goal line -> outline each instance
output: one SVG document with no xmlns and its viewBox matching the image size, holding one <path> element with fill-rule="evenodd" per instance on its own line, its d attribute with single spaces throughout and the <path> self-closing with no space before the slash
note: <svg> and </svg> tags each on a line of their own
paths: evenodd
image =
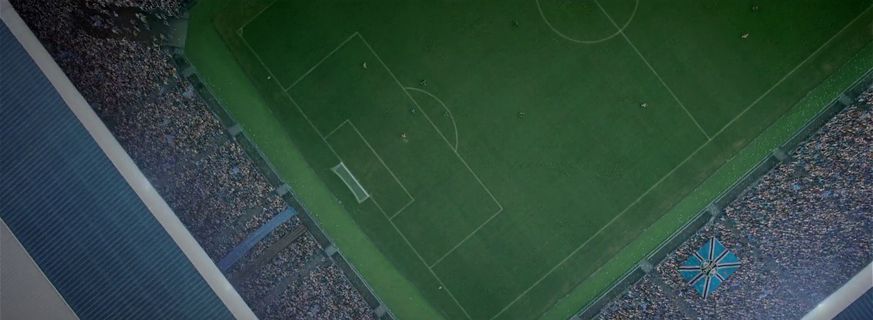
<svg viewBox="0 0 873 320">
<path fill-rule="evenodd" d="M 340 163 L 330 169 L 344 182 L 344 183 L 352 192 L 356 198 L 359 204 L 365 201 L 371 196 L 350 171 L 342 161 Z"/>
</svg>

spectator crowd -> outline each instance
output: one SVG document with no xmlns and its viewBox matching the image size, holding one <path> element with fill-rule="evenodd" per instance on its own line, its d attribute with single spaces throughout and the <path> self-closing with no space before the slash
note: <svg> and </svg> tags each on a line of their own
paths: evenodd
<svg viewBox="0 0 873 320">
<path fill-rule="evenodd" d="M 700 230 L 624 294 L 607 304 L 598 317 L 607 319 L 799 319 L 873 260 L 873 139 L 873 88 L 869 88 L 856 102 L 829 121 L 812 137 L 800 146 L 790 158 L 769 172 L 726 208 L 716 221 Z M 691 252 L 712 237 L 719 239 L 740 258 L 742 266 L 706 300 L 682 279 L 677 270 Z"/>
<path fill-rule="evenodd" d="M 233 138 L 229 136 L 190 84 L 182 78 L 171 61 L 171 53 L 160 45 L 162 35 L 150 32 L 154 23 L 168 25 L 168 20 L 180 14 L 181 0 L 47 0 L 43 1 L 11 0 L 12 4 L 138 165 L 212 259 L 218 261 L 251 233 L 287 206 Z M 235 286 L 257 315 L 264 319 L 367 319 L 376 317 L 371 308 L 341 270 L 324 256 L 323 250 L 310 234 L 304 234 L 285 247 Z M 295 216 L 256 246 L 250 255 L 257 257 L 302 222 Z M 238 263 L 260 261 L 250 257 Z M 317 261 L 310 270 L 305 270 L 310 261 Z"/>
<path fill-rule="evenodd" d="M 698 231 L 673 254 L 656 265 L 653 271 L 604 308 L 598 316 L 605 319 L 668 319 L 689 318 L 744 319 L 776 319 L 799 318 L 873 259 L 873 111 L 873 90 L 868 90 L 855 105 L 841 112 L 791 156 L 729 205 L 715 222 Z M 247 236 L 287 206 L 234 140 L 230 138 L 190 84 L 182 78 L 170 60 L 170 53 L 158 45 L 159 34 L 149 41 L 147 19 L 167 19 L 179 15 L 182 0 L 12 0 L 14 6 L 164 198 L 215 262 Z M 339 267 L 324 256 L 323 250 L 310 234 L 302 234 L 251 273 L 234 279 L 234 285 L 261 319 L 368 319 L 376 316 Z M 742 267 L 706 301 L 679 277 L 676 267 L 709 237 L 717 237 L 742 260 Z M 263 241 L 240 264 L 251 264 L 302 223 L 295 216 Z M 118 7 L 135 14 L 117 14 Z M 244 269 L 238 264 L 227 273 Z M 123 21 L 124 28 L 113 25 Z"/>
</svg>

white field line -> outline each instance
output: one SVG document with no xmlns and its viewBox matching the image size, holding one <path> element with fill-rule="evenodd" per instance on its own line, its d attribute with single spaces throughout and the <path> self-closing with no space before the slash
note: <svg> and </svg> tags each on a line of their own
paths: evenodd
<svg viewBox="0 0 873 320">
<path fill-rule="evenodd" d="M 398 216 L 406 209 L 414 203 L 415 199 L 413 197 L 408 203 L 396 211 L 390 218 L 393 221 L 394 218 Z"/>
<path fill-rule="evenodd" d="M 450 289 L 446 286 L 438 275 L 434 272 L 432 268 L 428 266 L 426 262 L 415 247 L 412 244 L 405 235 L 388 216 L 382 208 L 375 199 L 376 198 L 371 198 L 377 207 L 404 241 L 413 251 L 422 264 L 426 267 L 431 275 L 436 279 L 439 284 L 446 292 L 449 296 L 462 311 L 465 315 L 467 319 L 472 319 L 468 312 L 466 310 L 452 293 Z"/>
<path fill-rule="evenodd" d="M 815 56 L 841 34 L 871 9 L 873 5 L 869 6 L 836 33 L 823 44 L 780 79 L 772 86 L 750 104 L 715 133 L 714 136 L 718 135 L 728 128 L 732 124 L 763 99 L 795 72 Z"/>
<path fill-rule="evenodd" d="M 711 140 L 703 143 L 695 150 L 670 171 L 657 181 L 642 194 L 627 206 L 606 224 L 585 241 L 567 255 L 564 259 L 559 262 L 512 301 L 499 312 L 490 319 L 494 319 L 504 312 L 522 297 L 535 287 L 578 252 L 582 249 L 592 240 L 603 232 L 607 228 L 627 212 L 631 208 L 644 198 L 645 196 L 659 185 L 707 145 L 708 145 Z"/>
<path fill-rule="evenodd" d="M 516 302 L 567 261 L 604 230 L 637 203 L 663 181 L 672 174 L 680 167 L 704 147 L 712 141 L 712 138 L 704 143 L 694 151 L 674 168 L 647 190 L 639 197 L 624 209 L 616 216 L 594 234 L 594 235 L 584 242 L 576 249 L 552 268 L 500 311 L 490 319 L 494 319 L 507 310 Z M 797 70 L 803 64 L 820 51 L 824 47 L 820 47 L 791 71 L 766 92 L 742 112 L 744 113 L 786 79 L 789 75 Z M 870 6 L 827 41 L 825 45 L 830 42 L 873 7 Z M 740 116 L 738 116 L 724 127 L 712 136 L 713 139 L 723 132 L 727 126 L 733 123 Z"/>
<path fill-rule="evenodd" d="M 362 135 L 358 129 L 350 119 L 346 121 L 357 134 L 361 139 L 364 143 L 376 157 L 383 166 L 387 169 L 390 174 L 400 186 L 404 191 L 410 199 L 410 201 L 416 200 L 406 188 L 396 175 L 384 161 L 377 151 L 375 150 L 366 138 Z"/>
<path fill-rule="evenodd" d="M 453 149 L 457 152 L 458 147 L 459 143 L 459 134 L 457 125 L 454 117 L 451 111 L 448 107 L 440 98 L 426 90 L 414 87 L 405 87 L 406 90 L 410 90 L 422 93 L 429 96 L 440 104 L 447 113 L 451 121 L 453 128 L 455 140 Z"/>
<path fill-rule="evenodd" d="M 661 84 L 678 104 L 699 130 L 708 140 L 713 139 L 703 128 L 696 119 L 689 111 L 670 87 L 663 79 L 660 75 L 624 32 L 624 29 L 618 25 L 606 11 L 599 2 L 595 0 L 595 2 L 603 13 L 614 26 L 619 30 L 618 32 L 646 65 L 653 74 L 654 74 Z"/>
<path fill-rule="evenodd" d="M 708 139 L 675 167 L 655 183 L 592 236 L 584 242 L 506 306 L 490 319 L 494 319 L 507 310 L 516 302 L 584 247 L 595 237 L 601 233 L 673 173 L 722 132 L 801 67 L 868 11 L 873 7 L 871 6 L 862 12 L 793 69 L 718 131 L 710 137 L 688 111 L 640 52 L 622 31 L 621 34 L 643 60 L 697 126 Z M 317 133 L 324 138 L 299 105 L 287 94 L 287 90 L 295 85 L 331 55 L 337 51 L 356 35 L 360 38 L 377 59 L 389 72 L 392 77 L 408 96 L 424 114 L 417 102 L 408 93 L 387 65 L 364 38 L 357 31 L 342 43 L 305 74 L 284 90 L 286 95 L 298 109 Z M 503 207 L 459 153 L 453 148 L 458 157 L 498 205 L 501 209 L 484 222 L 441 258 L 440 262 L 485 225 L 502 212 Z M 464 312 L 469 320 L 470 317 L 468 313 L 435 273 L 405 236 L 376 202 L 375 198 L 371 198 L 384 215 L 431 273 L 446 290 L 454 301 Z M 241 37 L 246 45 L 281 88 L 285 88 L 245 39 Z M 452 145 L 426 114 L 427 119 L 450 147 Z M 614 25 L 615 23 L 598 2 L 596 2 Z"/>
<path fill-rule="evenodd" d="M 302 108 L 287 92 L 283 90 L 283 94 L 288 98 L 319 136 L 324 143 L 328 146 L 337 158 L 342 159 L 327 140 L 325 135 L 321 133 Z M 372 148 L 364 137 L 360 133 L 350 120 L 343 121 L 343 123 L 348 122 L 374 154 L 377 158 L 385 167 L 411 200 L 414 201 L 414 197 L 409 192 L 403 184 L 399 180 L 391 169 L 384 162 L 379 154 Z M 282 87 L 282 83 L 269 68 L 260 57 L 254 49 L 250 46 L 245 38 L 241 37 L 242 40 L 246 45 L 262 66 L 279 86 Z M 333 133 L 343 125 L 341 123 L 339 127 L 330 132 Z M 411 203 L 407 203 L 403 208 L 405 209 Z"/>
<path fill-rule="evenodd" d="M 415 105 L 418 110 L 423 114 L 426 119 L 454 153 L 460 161 L 468 170 L 491 198 L 498 207 L 498 210 L 476 228 L 447 253 L 443 257 L 447 256 L 470 238 L 483 227 L 503 212 L 503 206 L 497 199 L 473 169 L 469 165 L 463 157 L 456 150 L 452 148 L 452 144 L 440 130 L 432 120 L 405 88 L 393 72 L 376 52 L 365 38 L 358 32 L 358 36 L 388 72 L 395 81 L 399 87 Z"/>
<path fill-rule="evenodd" d="M 241 36 L 243 35 L 244 30 L 249 24 L 255 20 L 264 12 L 275 4 L 278 0 L 272 2 L 263 8 L 257 13 L 246 21 L 237 29 L 237 33 Z"/>
<path fill-rule="evenodd" d="M 324 136 L 325 139 L 329 139 L 331 135 L 332 135 L 342 128 L 348 121 L 349 123 L 349 119 L 345 119 L 347 120 L 342 121 L 339 125 Z"/>
<path fill-rule="evenodd" d="M 451 292 L 450 290 L 428 265 L 417 250 L 403 233 L 389 217 L 375 199 L 372 197 L 370 198 L 394 229 L 401 237 L 407 245 L 411 248 L 423 265 L 427 268 L 430 273 L 446 291 L 449 296 L 462 311 L 468 319 L 471 319 L 470 315 Z M 338 159 L 342 160 L 333 148 L 325 139 L 318 129 L 292 97 L 288 94 L 286 90 L 283 90 L 284 95 L 292 102 L 301 113 L 310 125 L 322 139 L 325 143 L 337 157 Z M 271 76 L 274 81 L 281 87 L 283 87 L 281 83 L 263 61 L 257 53 L 248 43 L 245 38 L 240 37 L 262 66 Z"/>
<path fill-rule="evenodd" d="M 341 175 L 338 171 L 341 166 L 345 171 L 347 171 L 356 185 L 361 187 L 364 193 L 365 197 L 362 199 L 357 199 L 358 203 L 362 203 L 366 200 L 370 198 L 371 196 L 350 170 L 346 167 L 344 162 L 340 160 L 340 164 L 339 164 L 331 169 L 336 175 L 341 177 L 341 179 L 346 185 L 350 189 L 354 189 L 354 187 L 344 179 L 342 179 Z"/>
<path fill-rule="evenodd" d="M 316 69 L 325 61 L 347 44 L 347 43 L 358 35 L 358 32 L 355 32 L 343 41 L 325 56 L 303 74 L 290 85 L 287 87 L 283 87 L 283 90 L 287 92 L 289 90 L 295 86 L 312 72 Z"/>
<path fill-rule="evenodd" d="M 549 29 L 563 39 L 576 43 L 591 45 L 607 41 L 619 35 L 619 33 L 625 29 L 632 21 L 636 15 L 639 4 L 639 0 L 636 0 L 634 8 L 629 17 L 622 27 L 616 32 L 599 39 L 593 40 L 582 40 L 571 37 L 561 32 L 551 24 L 550 20 L 546 16 L 541 6 L 540 0 L 535 0 L 540 16 L 543 21 Z"/>
<path fill-rule="evenodd" d="M 398 184 L 404 191 L 410 200 L 406 204 L 399 209 L 392 215 L 392 219 L 415 202 L 415 199 L 386 164 L 382 162 L 383 165 L 389 172 Z M 334 129 L 327 134 L 324 138 L 325 141 L 344 126 L 348 124 L 353 127 L 361 139 L 369 146 L 369 144 L 366 140 L 356 128 L 349 118 L 342 122 Z M 369 150 L 373 151 L 377 158 L 381 161 L 381 157 L 375 151 L 371 146 Z M 330 145 L 331 149 L 338 158 L 339 158 L 338 154 L 333 150 L 332 145 Z"/>
</svg>

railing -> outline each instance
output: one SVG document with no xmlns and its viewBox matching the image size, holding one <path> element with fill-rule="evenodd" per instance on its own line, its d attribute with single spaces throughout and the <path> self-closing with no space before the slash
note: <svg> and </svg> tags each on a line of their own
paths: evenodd
<svg viewBox="0 0 873 320">
<path fill-rule="evenodd" d="M 293 190 L 281 179 L 276 170 L 261 151 L 252 141 L 210 90 L 200 79 L 194 67 L 183 54 L 183 50 L 178 48 L 174 50 L 172 59 L 183 77 L 192 85 L 208 107 L 226 130 L 225 134 L 238 143 L 269 183 L 276 188 L 277 192 L 289 206 L 297 210 L 299 218 L 320 245 L 328 252 L 327 254 L 345 274 L 352 284 L 362 295 L 364 299 L 382 320 L 390 320 L 395 318 L 388 308 L 378 297 L 360 274 L 344 257 L 340 252 L 328 248 L 336 248 L 328 235 L 312 217 L 303 205 L 295 198 Z"/>
<path fill-rule="evenodd" d="M 803 143 L 816 133 L 825 124 L 837 114 L 853 103 L 856 98 L 867 88 L 873 84 L 873 69 L 869 70 L 840 95 L 832 100 L 788 139 L 769 155 L 762 159 L 729 187 L 723 191 L 707 206 L 701 210 L 697 214 L 650 253 L 646 256 L 646 260 L 654 265 L 658 264 L 710 221 L 721 214 L 721 209 L 739 197 L 751 186 L 772 169 L 776 167 L 781 161 L 778 154 L 791 155 Z M 645 273 L 640 266 L 635 266 L 618 279 L 608 289 L 586 305 L 571 319 L 587 319 L 596 317 L 605 305 L 620 295 L 644 277 Z"/>
</svg>

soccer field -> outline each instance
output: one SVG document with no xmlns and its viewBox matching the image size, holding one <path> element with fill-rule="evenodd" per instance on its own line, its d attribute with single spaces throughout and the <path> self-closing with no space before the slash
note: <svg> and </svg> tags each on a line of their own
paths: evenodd
<svg viewBox="0 0 873 320">
<path fill-rule="evenodd" d="M 667 212 L 791 107 L 871 41 L 873 17 L 870 0 L 737 1 L 559 0 L 451 1 L 229 1 L 213 23 L 293 145 L 260 146 L 298 150 L 332 195 L 378 249 L 436 311 L 448 319 L 529 319 L 538 317 L 622 250 Z M 258 127 L 262 122 L 241 120 L 244 127 Z"/>
</svg>

